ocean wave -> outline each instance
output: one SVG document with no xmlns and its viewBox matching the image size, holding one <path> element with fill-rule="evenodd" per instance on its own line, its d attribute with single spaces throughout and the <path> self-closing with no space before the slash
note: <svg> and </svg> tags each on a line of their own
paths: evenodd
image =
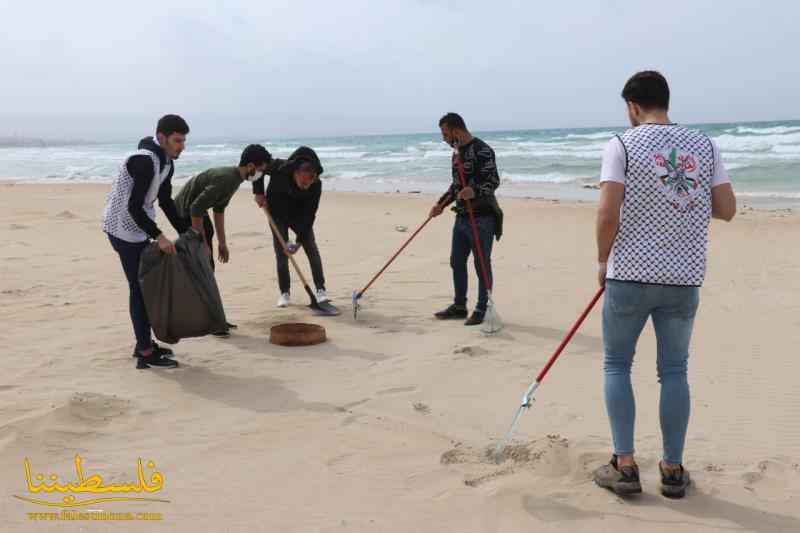
<svg viewBox="0 0 800 533">
<path fill-rule="evenodd" d="M 359 152 L 343 151 L 341 152 L 331 152 L 325 153 L 320 155 L 320 159 L 324 161 L 326 159 L 361 159 L 370 154 L 367 152 Z"/>
<path fill-rule="evenodd" d="M 327 179 L 358 180 L 359 179 L 367 178 L 373 175 L 371 172 L 349 171 L 340 171 L 325 175 Z"/>
<path fill-rule="evenodd" d="M 364 158 L 366 161 L 378 163 L 402 163 L 415 161 L 421 159 L 418 157 L 411 156 L 404 154 L 400 155 L 369 156 Z"/>
<path fill-rule="evenodd" d="M 789 199 L 796 199 L 800 200 L 800 192 L 772 191 L 737 191 L 736 194 L 739 197 L 762 198 Z"/>
<path fill-rule="evenodd" d="M 564 136 L 558 137 L 554 137 L 554 139 L 587 139 L 591 140 L 604 139 L 609 139 L 614 136 L 618 132 L 610 131 L 604 131 L 588 134 L 568 134 Z"/>
<path fill-rule="evenodd" d="M 747 161 L 753 163 L 769 164 L 770 162 L 793 161 L 800 159 L 800 153 L 792 152 L 787 153 L 765 152 L 745 152 L 723 151 L 722 155 L 722 159 L 726 162 L 730 160 L 741 161 Z"/>
<path fill-rule="evenodd" d="M 729 129 L 725 132 L 731 133 L 744 134 L 767 135 L 780 135 L 800 132 L 800 127 L 790 126 L 779 126 L 764 128 L 757 128 L 742 126 L 740 126 L 734 129 Z"/>
<path fill-rule="evenodd" d="M 331 152 L 352 151 L 356 150 L 361 147 L 357 145 L 350 145 L 338 146 L 332 145 L 334 146 L 325 146 L 315 147 L 314 150 L 318 152 Z"/>
<path fill-rule="evenodd" d="M 580 178 L 570 175 L 556 173 L 534 174 L 501 173 L 501 178 L 504 182 L 517 183 L 546 183 L 559 184 L 574 183 L 586 178 Z"/>
<path fill-rule="evenodd" d="M 450 158 L 454 152 L 446 150 L 431 150 L 425 152 L 423 156 L 425 159 L 432 158 L 442 157 L 445 158 Z"/>
<path fill-rule="evenodd" d="M 773 150 L 776 146 L 789 145 L 800 146 L 800 130 L 796 133 L 792 133 L 779 135 L 756 135 L 740 136 L 729 134 L 724 134 L 713 138 L 721 150 L 735 151 L 740 152 L 768 152 Z"/>
</svg>

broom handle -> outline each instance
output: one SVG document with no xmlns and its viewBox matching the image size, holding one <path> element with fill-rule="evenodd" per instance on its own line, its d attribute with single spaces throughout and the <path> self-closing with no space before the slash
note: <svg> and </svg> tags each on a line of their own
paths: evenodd
<svg viewBox="0 0 800 533">
<path fill-rule="evenodd" d="M 584 321 L 604 292 L 605 287 L 601 287 L 590 302 L 566 336 L 562 341 L 539 374 L 536 379 L 537 384 L 541 382 L 569 342 L 573 337 Z"/>
<path fill-rule="evenodd" d="M 391 264 L 421 231 L 430 221 L 433 217 L 429 216 L 407 240 L 401 247 L 388 261 L 383 267 L 356 296 L 360 298 L 371 286 L 385 271 Z"/>
<path fill-rule="evenodd" d="M 477 225 L 473 209 L 470 200 L 464 199 L 469 218 L 476 250 L 479 258 L 483 280 L 487 291 L 491 292 L 491 288 L 488 275 L 488 271 L 486 265 L 481 244 L 478 237 Z M 457 170 L 460 180 L 462 186 L 462 190 L 467 188 L 467 184 L 464 175 L 464 169 L 462 160 L 459 153 L 455 153 Z"/>
<path fill-rule="evenodd" d="M 282 236 L 277 226 L 271 216 L 268 208 L 265 202 L 263 209 L 267 217 L 272 230 L 279 241 L 285 254 L 291 262 L 295 270 L 304 286 L 308 288 L 308 284 L 293 256 L 289 251 L 286 241 Z"/>
</svg>

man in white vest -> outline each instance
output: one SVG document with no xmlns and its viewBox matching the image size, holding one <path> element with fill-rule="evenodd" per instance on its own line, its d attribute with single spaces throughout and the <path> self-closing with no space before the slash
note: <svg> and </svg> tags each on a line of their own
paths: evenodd
<svg viewBox="0 0 800 533">
<path fill-rule="evenodd" d="M 177 367 L 178 363 L 168 357 L 173 351 L 159 346 L 152 340 L 151 329 L 139 284 L 139 265 L 141 253 L 154 239 L 163 253 L 176 254 L 174 241 L 166 237 L 156 224 L 155 200 L 179 235 L 189 229 L 189 225 L 180 217 L 172 197 L 171 179 L 174 172 L 174 160 L 178 159 L 184 148 L 189 129 L 184 119 L 176 115 L 165 115 L 158 121 L 155 138 L 148 136 L 139 142 L 138 151 L 128 156 L 122 164 L 112 186 L 103 215 L 102 229 L 107 234 L 112 246 L 119 256 L 129 287 L 129 309 L 136 339 L 134 355 L 139 358 L 138 368 L 160 367 L 165 368 Z"/>
<path fill-rule="evenodd" d="M 691 478 L 683 466 L 683 453 L 690 412 L 690 400 L 687 373 L 690 340 L 699 300 L 699 289 L 705 277 L 708 230 L 711 217 L 730 221 L 736 213 L 736 199 L 717 145 L 704 134 L 672 123 L 668 117 L 670 91 L 666 79 L 656 71 L 635 73 L 622 90 L 632 128 L 610 140 L 602 157 L 600 202 L 596 225 L 599 283 L 606 286 L 603 313 L 605 399 L 615 451 L 610 463 L 595 470 L 594 482 L 621 495 L 641 493 L 638 467 L 634 459 L 634 433 L 635 405 L 630 373 L 637 341 L 648 319 L 652 319 L 657 339 L 657 371 L 660 384 L 660 420 L 663 442 L 663 455 L 659 465 L 662 495 L 673 498 L 683 498 Z"/>
</svg>

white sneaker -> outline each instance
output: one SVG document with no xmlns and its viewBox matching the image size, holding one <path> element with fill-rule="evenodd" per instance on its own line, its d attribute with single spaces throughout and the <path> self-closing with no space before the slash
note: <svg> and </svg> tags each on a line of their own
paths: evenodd
<svg viewBox="0 0 800 533">
<path fill-rule="evenodd" d="M 288 293 L 282 293 L 279 298 L 277 304 L 278 307 L 283 308 L 288 307 L 290 302 L 290 293 L 286 292 Z"/>
<path fill-rule="evenodd" d="M 327 295 L 325 289 L 318 289 L 316 292 L 316 298 L 318 303 L 324 303 L 330 301 L 330 299 Z"/>
</svg>

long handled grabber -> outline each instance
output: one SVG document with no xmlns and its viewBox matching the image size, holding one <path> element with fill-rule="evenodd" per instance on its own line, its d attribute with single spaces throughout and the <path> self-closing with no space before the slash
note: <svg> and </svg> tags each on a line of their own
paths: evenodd
<svg viewBox="0 0 800 533">
<path fill-rule="evenodd" d="M 289 249 L 286 242 L 272 218 L 267 205 L 264 205 L 263 209 L 266 215 L 273 233 L 280 243 L 285 254 L 293 266 L 303 285 L 306 292 L 311 300 L 309 307 L 315 311 L 317 315 L 335 316 L 340 314 L 340 310 L 328 302 L 319 302 L 306 280 Z"/>
<path fill-rule="evenodd" d="M 470 200 L 466 199 L 465 203 L 469 218 L 472 231 L 475 250 L 478 256 L 481 269 L 481 274 L 488 293 L 488 298 L 487 307 L 481 327 L 481 331 L 486 334 L 493 334 L 498 332 L 502 329 L 503 325 L 500 317 L 496 310 L 492 296 L 491 286 L 483 250 L 479 239 L 474 211 Z M 464 169 L 463 162 L 457 151 L 455 153 L 458 173 L 463 190 L 469 187 L 464 176 Z"/>
<path fill-rule="evenodd" d="M 360 307 L 359 300 L 372 285 L 388 268 L 392 263 L 421 231 L 430 221 L 433 218 L 429 215 L 424 222 L 419 227 L 406 241 L 400 248 L 387 262 L 379 272 L 369 281 L 364 288 L 359 291 L 353 291 L 352 298 L 354 320 L 357 319 L 357 313 Z"/>
<path fill-rule="evenodd" d="M 550 358 L 535 380 L 527 389 L 522 399 L 522 402 L 515 415 L 509 430 L 504 439 L 499 442 L 496 447 L 494 457 L 495 461 L 499 464 L 503 461 L 505 447 L 511 436 L 523 412 L 530 407 L 534 399 L 533 394 L 538 388 L 550 369 L 582 324 L 604 292 L 604 287 L 601 287 L 592 299 Z"/>
</svg>

